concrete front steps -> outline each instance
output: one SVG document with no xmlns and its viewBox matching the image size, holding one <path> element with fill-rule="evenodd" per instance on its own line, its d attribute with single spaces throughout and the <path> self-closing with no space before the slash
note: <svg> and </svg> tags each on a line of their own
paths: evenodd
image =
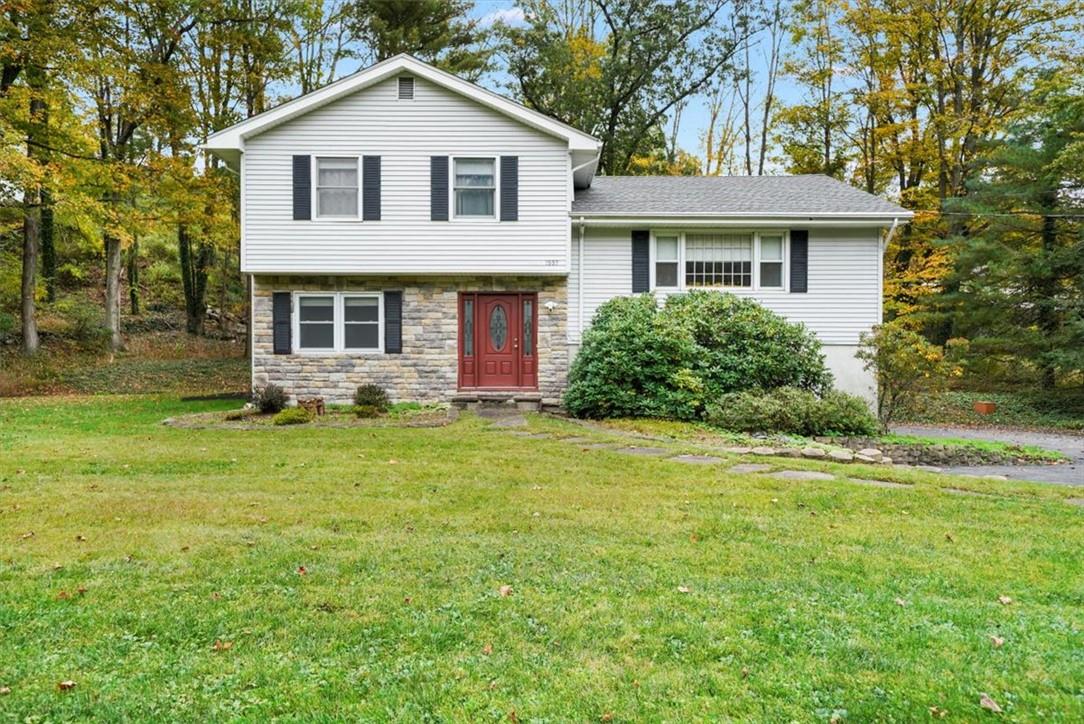
<svg viewBox="0 0 1084 724">
<path fill-rule="evenodd" d="M 512 412 L 540 411 L 542 407 L 542 397 L 540 392 L 520 391 L 461 391 L 451 398 L 451 404 L 459 409 L 476 411 L 490 410 L 494 411 L 505 410 Z"/>
</svg>

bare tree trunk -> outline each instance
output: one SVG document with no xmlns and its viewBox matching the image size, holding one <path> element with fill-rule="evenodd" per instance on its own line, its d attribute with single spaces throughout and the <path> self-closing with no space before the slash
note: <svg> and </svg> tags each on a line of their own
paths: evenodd
<svg viewBox="0 0 1084 724">
<path fill-rule="evenodd" d="M 139 265 L 138 267 L 139 249 L 139 244 L 138 239 L 134 239 L 128 253 L 127 273 L 129 289 L 130 312 L 134 316 L 140 315 Z"/>
<path fill-rule="evenodd" d="M 28 355 L 35 355 L 39 348 L 39 340 L 36 322 L 36 277 L 40 229 L 40 208 L 37 203 L 39 194 L 35 190 L 27 194 L 23 228 L 22 278 L 21 291 L 21 312 L 23 352 Z"/>
<path fill-rule="evenodd" d="M 120 240 L 111 234 L 106 234 L 104 238 L 106 270 L 106 281 L 105 308 L 106 326 L 110 333 L 110 346 L 114 352 L 123 349 L 120 321 L 120 295 L 122 260 L 122 252 Z M 112 203 L 116 203 L 115 198 Z"/>
</svg>

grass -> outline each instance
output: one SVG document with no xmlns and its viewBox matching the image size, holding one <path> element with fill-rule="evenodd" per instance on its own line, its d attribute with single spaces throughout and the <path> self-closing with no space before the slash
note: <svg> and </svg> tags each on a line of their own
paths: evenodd
<svg viewBox="0 0 1084 724">
<path fill-rule="evenodd" d="M 888 434 L 880 437 L 885 443 L 892 443 L 916 445 L 938 445 L 967 448 L 973 450 L 993 452 L 1023 460 L 1039 462 L 1058 462 L 1069 459 L 1066 455 L 1056 451 L 1052 451 L 1035 445 L 1008 443 L 997 441 L 969 439 L 970 438 L 932 437 L 913 435 Z"/>
<path fill-rule="evenodd" d="M 560 440 L 519 438 L 468 416 L 446 428 L 179 430 L 159 425 L 164 417 L 236 407 L 237 400 L 178 401 L 165 396 L 0 400 L 0 646 L 0 718 L 14 720 L 118 719 L 191 721 L 277 718 L 423 721 L 662 720 L 924 720 L 935 705 L 957 720 L 980 719 L 979 694 L 986 691 L 1015 720 L 1079 721 L 1084 715 L 1084 511 L 1066 504 L 1070 488 L 929 476 L 918 471 L 777 460 L 778 464 L 912 483 L 909 489 L 880 489 L 840 480 L 797 482 L 582 447 Z M 567 436 L 578 428 L 560 420 L 532 418 L 533 430 Z M 967 485 L 985 496 L 949 495 L 946 487 Z"/>
<path fill-rule="evenodd" d="M 919 394 L 903 412 L 901 422 L 974 426 L 998 426 L 1069 431 L 1084 431 L 1084 387 L 1062 388 L 1052 391 L 953 391 Z M 981 415 L 973 410 L 973 404 L 978 401 L 992 401 L 997 403 L 997 411 L 989 415 Z"/>
</svg>

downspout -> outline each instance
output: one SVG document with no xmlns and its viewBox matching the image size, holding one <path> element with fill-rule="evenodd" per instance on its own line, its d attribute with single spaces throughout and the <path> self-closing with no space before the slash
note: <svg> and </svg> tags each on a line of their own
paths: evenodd
<svg viewBox="0 0 1084 724">
<path fill-rule="evenodd" d="M 898 217 L 894 217 L 892 224 L 881 241 L 878 259 L 878 285 L 879 293 L 878 316 L 878 324 L 883 324 L 884 284 L 884 254 L 888 245 L 893 238 L 897 230 L 899 223 Z"/>
<path fill-rule="evenodd" d="M 585 274 L 584 265 L 584 240 L 585 230 L 583 217 L 581 215 L 579 223 L 578 252 L 577 306 L 577 332 L 578 342 L 582 347 L 582 337 L 584 326 L 583 318 L 584 310 L 584 278 Z"/>
</svg>

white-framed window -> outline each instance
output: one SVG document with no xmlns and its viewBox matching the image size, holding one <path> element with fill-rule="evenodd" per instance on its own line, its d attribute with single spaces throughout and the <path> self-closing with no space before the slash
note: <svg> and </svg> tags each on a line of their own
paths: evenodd
<svg viewBox="0 0 1084 724">
<path fill-rule="evenodd" d="M 680 238 L 677 234 L 658 234 L 655 239 L 655 286 L 662 288 L 679 288 L 679 268 L 680 260 L 679 256 Z"/>
<path fill-rule="evenodd" d="M 316 156 L 314 160 L 314 197 L 315 219 L 358 219 L 361 206 L 359 160 L 357 156 L 345 157 Z"/>
<path fill-rule="evenodd" d="M 383 294 L 378 292 L 300 292 L 294 294 L 293 335 L 295 352 L 315 354 L 348 353 L 383 353 Z"/>
<path fill-rule="evenodd" d="M 684 231 L 658 230 L 653 233 L 652 256 L 652 288 L 670 290 L 705 289 L 752 290 L 786 290 L 786 252 L 788 237 L 785 231 L 706 230 Z"/>
<path fill-rule="evenodd" d="M 784 285 L 784 235 L 780 233 L 760 233 L 758 237 L 758 249 L 759 289 L 782 289 Z"/>
<path fill-rule="evenodd" d="M 497 181 L 497 157 L 452 157 L 452 182 L 451 186 L 453 219 L 484 219 L 495 220 L 498 200 Z"/>
</svg>

